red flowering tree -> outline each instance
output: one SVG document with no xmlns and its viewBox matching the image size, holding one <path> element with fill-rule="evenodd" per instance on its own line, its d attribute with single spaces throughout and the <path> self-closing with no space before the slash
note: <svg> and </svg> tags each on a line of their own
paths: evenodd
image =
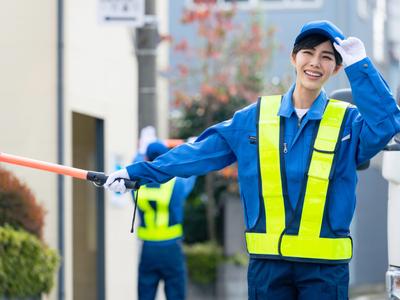
<svg viewBox="0 0 400 300">
<path fill-rule="evenodd" d="M 255 12 L 250 13 L 245 24 L 239 22 L 235 19 L 237 12 L 235 8 L 228 10 L 218 10 L 214 5 L 202 6 L 195 10 L 184 10 L 182 15 L 181 22 L 183 26 L 191 26 L 196 32 L 195 38 L 188 40 L 173 41 L 173 37 L 164 37 L 172 42 L 175 55 L 178 60 L 176 67 L 170 73 L 173 100 L 172 105 L 171 136 L 175 138 L 185 138 L 199 135 L 203 130 L 216 123 L 230 118 L 234 111 L 254 101 L 266 90 L 270 94 L 282 91 L 282 86 L 269 84 L 266 80 L 267 69 L 277 45 L 274 40 L 274 27 L 265 28 L 261 20 L 261 16 Z M 220 174 L 210 174 L 206 176 L 204 186 L 207 202 L 208 239 L 215 240 L 216 191 L 226 190 L 235 181 L 225 177 L 221 178 Z M 236 176 L 235 167 L 224 171 L 225 174 Z"/>
<path fill-rule="evenodd" d="M 0 226 L 10 225 L 12 227 L 16 229 L 23 229 L 41 239 L 42 239 L 45 211 L 44 207 L 40 204 L 37 201 L 31 190 L 14 175 L 10 172 L 0 167 Z"/>
</svg>

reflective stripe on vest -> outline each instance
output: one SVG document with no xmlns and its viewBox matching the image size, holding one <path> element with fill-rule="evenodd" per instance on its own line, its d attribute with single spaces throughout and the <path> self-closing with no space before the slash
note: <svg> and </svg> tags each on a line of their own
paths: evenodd
<svg viewBox="0 0 400 300">
<path fill-rule="evenodd" d="M 338 261 L 351 259 L 352 253 L 352 243 L 349 237 L 332 238 L 320 237 L 329 181 L 337 142 L 344 117 L 348 104 L 343 102 L 331 99 L 326 108 L 315 140 L 308 172 L 308 176 L 298 235 L 285 234 L 285 212 L 281 176 L 286 176 L 281 174 L 280 162 L 279 121 L 278 111 L 281 103 L 281 96 L 274 96 L 270 97 L 262 97 L 259 104 L 259 119 L 258 140 L 261 183 L 266 217 L 266 225 L 265 232 L 246 232 L 247 247 L 250 254 L 256 254 L 277 256 L 295 259 L 312 259 Z"/>
<path fill-rule="evenodd" d="M 246 233 L 246 240 L 249 253 L 279 255 L 278 247 L 280 237 L 285 227 L 285 212 L 281 180 L 279 144 L 280 128 L 280 119 L 278 112 L 281 101 L 281 96 L 268 97 L 268 101 L 262 100 L 259 110 L 258 133 L 258 147 L 261 179 L 263 178 L 261 186 L 263 198 L 264 209 L 266 213 L 266 231 L 263 233 Z M 263 179 L 268 178 L 268 180 Z"/>
<path fill-rule="evenodd" d="M 144 218 L 144 226 L 141 225 L 138 229 L 138 237 L 143 240 L 148 241 L 162 241 L 177 238 L 182 236 L 182 225 L 180 224 L 169 226 L 169 206 L 175 182 L 175 178 L 157 187 L 150 187 L 144 186 L 140 188 L 138 198 L 138 207 L 143 212 Z M 154 201 L 155 205 L 155 208 L 149 203 Z"/>
</svg>

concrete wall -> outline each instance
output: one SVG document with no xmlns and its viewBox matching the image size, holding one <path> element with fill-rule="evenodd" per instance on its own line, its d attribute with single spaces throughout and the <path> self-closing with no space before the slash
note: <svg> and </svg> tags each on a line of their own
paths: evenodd
<svg viewBox="0 0 400 300">
<path fill-rule="evenodd" d="M 131 162 L 137 147 L 137 67 L 134 46 L 134 30 L 123 26 L 99 25 L 97 18 L 97 0 L 64 0 L 64 68 L 64 141 L 65 165 L 72 165 L 72 113 L 76 112 L 104 120 L 105 156 L 105 172 L 113 172 L 117 164 L 125 165 Z M 3 130 L 0 136 L 0 151 L 57 163 L 57 2 L 46 0 L 35 2 L 14 0 L 2 3 L 0 14 L 0 99 L 1 103 L 0 126 Z M 133 207 L 130 194 L 119 196 L 106 192 L 106 233 L 106 299 L 136 299 L 137 268 L 139 247 L 136 237 L 129 232 Z M 54 249 L 58 246 L 57 176 L 50 173 L 2 164 L 1 166 L 13 171 L 30 187 L 40 203 L 46 207 L 45 241 Z M 65 299 L 73 299 L 72 237 L 72 179 L 65 177 L 65 255 L 63 259 L 65 266 Z M 158 118 L 163 126 L 160 135 L 167 136 L 168 96 L 165 92 L 168 86 L 165 80 L 159 78 L 161 110 Z M 158 1 L 159 24 L 161 33 L 168 33 L 167 23 L 168 1 Z M 159 48 L 158 64 L 164 68 L 168 61 L 168 45 Z M 57 286 L 47 298 L 56 299 Z"/>
<path fill-rule="evenodd" d="M 0 12 L 0 101 L 1 105 L 0 114 L 0 127 L 2 131 L 0 135 L 0 151 L 12 154 L 35 158 L 41 160 L 56 162 L 56 61 L 56 1 L 45 0 L 37 2 L 17 0 L 13 1 L 2 1 Z M 45 219 L 44 237 L 47 243 L 53 248 L 57 248 L 57 196 L 56 175 L 31 169 L 0 164 L 3 167 L 14 172 L 32 191 L 38 202 L 43 204 L 47 212 Z"/>
<path fill-rule="evenodd" d="M 115 170 L 117 163 L 123 166 L 130 163 L 135 154 L 137 146 L 137 81 L 138 77 L 136 59 L 134 48 L 134 30 L 120 25 L 102 25 L 97 22 L 96 8 L 97 0 L 80 1 L 76 0 L 71 0 L 66 3 L 65 16 L 65 60 L 66 64 L 65 81 L 65 97 L 67 105 L 65 114 L 66 126 L 66 157 L 71 158 L 71 116 L 73 111 L 97 117 L 105 120 L 105 134 L 106 172 L 111 172 Z M 137 270 L 139 250 L 136 234 L 132 235 L 129 231 L 133 209 L 131 195 L 118 196 L 106 192 L 106 299 L 135 299 L 136 293 Z M 167 9 L 167 4 L 159 2 L 158 10 L 161 16 L 159 23 L 161 30 L 165 30 L 166 17 Z M 67 191 L 66 228 L 71 228 L 68 223 L 72 220 L 70 202 L 68 198 L 72 197 Z M 67 291 L 71 290 L 73 271 L 69 265 L 67 275 L 68 285 Z M 168 96 L 161 93 L 166 87 L 166 83 L 160 79 L 161 88 L 158 93 L 165 103 Z M 67 231 L 66 241 L 68 252 L 67 256 L 71 255 L 71 232 Z M 164 108 L 158 119 L 165 124 L 167 115 L 165 104 L 161 104 Z M 166 58 L 160 57 L 158 63 L 164 66 L 167 62 Z M 167 48 L 160 50 L 160 56 L 165 56 Z M 71 191 L 70 182 L 65 190 Z"/>
<path fill-rule="evenodd" d="M 103 119 L 105 126 L 105 161 L 106 171 L 114 171 L 114 157 L 119 157 L 121 164 L 128 164 L 136 149 L 136 143 L 137 87 L 136 60 L 133 47 L 133 31 L 121 25 L 103 25 L 98 23 L 97 16 L 97 0 L 91 0 L 85 1 L 71 0 L 65 2 L 65 100 L 66 104 L 65 115 L 65 138 L 67 165 L 72 159 L 71 146 L 72 111 Z M 138 249 L 135 239 L 129 232 L 131 210 L 130 203 L 130 195 L 126 195 L 122 206 L 113 206 L 109 200 L 112 195 L 106 192 L 106 222 L 105 226 L 106 244 L 105 254 L 106 264 L 106 299 L 112 299 L 135 298 L 135 291 L 136 265 Z M 72 245 L 73 241 L 72 230 L 72 207 L 71 180 L 68 180 L 66 186 L 65 212 L 66 246 L 66 299 L 72 299 L 73 293 Z"/>
</svg>

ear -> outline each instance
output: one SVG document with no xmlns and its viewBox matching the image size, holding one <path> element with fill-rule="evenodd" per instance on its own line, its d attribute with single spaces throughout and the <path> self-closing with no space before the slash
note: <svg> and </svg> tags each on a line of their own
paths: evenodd
<svg viewBox="0 0 400 300">
<path fill-rule="evenodd" d="M 290 59 L 292 66 L 294 66 L 295 68 L 296 64 L 296 54 L 292 53 L 291 52 Z"/>
<path fill-rule="evenodd" d="M 341 63 L 340 65 L 336 65 L 334 70 L 332 74 L 332 75 L 336 75 L 342 68 L 343 66 Z"/>
</svg>

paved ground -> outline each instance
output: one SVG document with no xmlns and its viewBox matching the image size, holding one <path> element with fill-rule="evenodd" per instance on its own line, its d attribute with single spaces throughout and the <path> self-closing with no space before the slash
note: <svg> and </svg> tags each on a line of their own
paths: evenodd
<svg viewBox="0 0 400 300">
<path fill-rule="evenodd" d="M 386 295 L 387 294 L 368 294 L 370 295 L 366 295 L 354 297 L 349 298 L 352 300 L 387 300 Z"/>
<path fill-rule="evenodd" d="M 364 286 L 360 288 L 354 288 L 350 289 L 350 299 L 353 300 L 387 300 L 385 286 L 382 284 L 376 284 L 378 285 L 374 285 Z"/>
</svg>

